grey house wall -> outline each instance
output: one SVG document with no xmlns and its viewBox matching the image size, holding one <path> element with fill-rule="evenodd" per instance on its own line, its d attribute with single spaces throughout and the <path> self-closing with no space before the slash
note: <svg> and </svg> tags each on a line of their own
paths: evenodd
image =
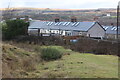
<svg viewBox="0 0 120 80">
<path fill-rule="evenodd" d="M 74 36 L 79 35 L 79 32 L 77 31 L 72 31 L 72 35 Z"/>
<path fill-rule="evenodd" d="M 86 36 L 87 32 L 79 31 L 67 31 L 65 32 L 66 34 L 64 35 L 69 36 Z"/>
<path fill-rule="evenodd" d="M 78 33 L 80 34 L 79 35 L 83 36 L 87 36 L 87 32 L 83 31 L 85 32 L 82 31 Z"/>
<path fill-rule="evenodd" d="M 116 39 L 117 38 L 116 34 L 106 34 L 106 38 L 112 39 Z"/>
<path fill-rule="evenodd" d="M 115 34 L 106 34 L 106 38 L 111 39 L 117 39 L 117 35 Z M 118 39 L 120 39 L 120 33 L 118 36 Z"/>
<path fill-rule="evenodd" d="M 87 35 L 87 36 L 92 37 L 105 37 L 105 31 L 97 22 L 95 25 L 88 30 Z"/>
</svg>

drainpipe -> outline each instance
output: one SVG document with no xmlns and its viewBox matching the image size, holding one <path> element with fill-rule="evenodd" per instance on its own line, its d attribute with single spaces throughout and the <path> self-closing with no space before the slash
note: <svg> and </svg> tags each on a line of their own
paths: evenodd
<svg viewBox="0 0 120 80">
<path fill-rule="evenodd" d="M 38 37 L 40 33 L 40 29 L 38 29 Z"/>
</svg>

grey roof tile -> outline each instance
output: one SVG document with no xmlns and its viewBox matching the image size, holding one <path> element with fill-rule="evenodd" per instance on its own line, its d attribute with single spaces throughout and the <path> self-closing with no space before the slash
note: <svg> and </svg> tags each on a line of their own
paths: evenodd
<svg viewBox="0 0 120 80">
<path fill-rule="evenodd" d="M 117 34 L 117 27 L 115 26 L 103 26 L 103 27 L 106 31 L 107 34 Z M 118 34 L 120 34 L 120 25 L 118 29 Z"/>
<path fill-rule="evenodd" d="M 28 27 L 31 28 L 38 28 L 51 29 L 58 29 L 56 30 L 60 29 L 65 30 L 70 30 L 83 31 L 88 31 L 88 29 L 92 27 L 95 23 L 96 22 L 74 22 L 76 23 L 70 22 L 56 22 L 58 23 L 46 21 L 34 21 L 36 22 L 32 22 L 32 24 Z"/>
</svg>

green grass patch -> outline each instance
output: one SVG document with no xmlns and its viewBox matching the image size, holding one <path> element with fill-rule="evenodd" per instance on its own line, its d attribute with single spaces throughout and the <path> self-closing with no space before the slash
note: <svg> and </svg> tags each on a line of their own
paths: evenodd
<svg viewBox="0 0 120 80">
<path fill-rule="evenodd" d="M 45 65 L 41 64 L 38 66 L 38 70 L 42 71 L 41 72 L 41 77 L 44 77 L 43 75 L 47 74 L 51 75 L 50 74 L 54 77 L 54 76 L 58 78 L 61 77 L 78 78 L 118 78 L 118 58 L 117 56 L 107 55 L 102 55 L 86 54 L 74 53 L 70 55 L 66 55 L 62 57 L 62 59 L 54 61 L 46 62 L 43 64 Z M 54 75 L 56 74 L 49 73 L 51 72 L 55 72 L 58 76 Z M 59 76 L 59 74 L 63 75 L 65 76 Z M 50 77 L 51 76 L 46 76 L 46 77 Z"/>
<path fill-rule="evenodd" d="M 39 77 L 43 77 L 52 78 L 50 77 L 55 78 L 53 77 L 60 78 L 62 77 L 67 78 L 65 77 L 74 78 L 118 78 L 118 58 L 117 56 L 109 55 L 97 55 L 86 53 L 81 53 L 75 52 L 69 49 L 66 49 L 60 46 L 42 46 L 38 48 L 45 48 L 50 47 L 58 50 L 65 54 L 66 53 L 70 53 L 70 55 L 64 55 L 61 59 L 54 61 L 44 62 L 38 66 L 38 71 L 40 71 Z M 58 75 L 56 75 L 52 73 L 56 73 Z M 60 75 L 64 75 L 65 76 L 60 76 Z"/>
<path fill-rule="evenodd" d="M 67 53 L 72 53 L 74 52 L 70 49 L 65 49 L 64 47 L 60 46 L 36 46 L 35 49 L 36 52 L 41 52 L 42 49 L 47 48 L 49 47 L 57 50 L 64 54 Z"/>
</svg>

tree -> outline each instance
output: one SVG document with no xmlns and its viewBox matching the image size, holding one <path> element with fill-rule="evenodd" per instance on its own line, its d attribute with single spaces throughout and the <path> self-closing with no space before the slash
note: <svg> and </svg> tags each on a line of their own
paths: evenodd
<svg viewBox="0 0 120 80">
<path fill-rule="evenodd" d="M 24 21 L 24 20 L 17 19 L 15 20 L 6 20 L 4 24 L 2 24 L 2 32 L 3 38 L 8 39 L 12 39 L 16 37 L 16 36 L 25 35 L 27 34 L 27 29 L 29 25 L 29 23 Z"/>
</svg>

